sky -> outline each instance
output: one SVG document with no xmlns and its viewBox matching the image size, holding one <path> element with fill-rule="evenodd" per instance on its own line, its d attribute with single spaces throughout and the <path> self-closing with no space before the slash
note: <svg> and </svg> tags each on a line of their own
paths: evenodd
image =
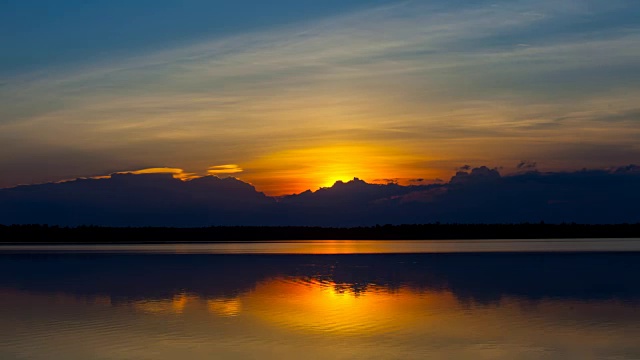
<svg viewBox="0 0 640 360">
<path fill-rule="evenodd" d="M 604 169 L 640 162 L 640 2 L 629 0 L 525 0 L 343 1 L 245 0 L 225 1 L 113 0 L 3 0 L 0 9 L 0 188 L 130 171 L 140 173 L 164 171 L 185 179 L 208 174 L 237 177 L 271 196 L 295 193 L 358 177 L 370 182 L 431 183 L 447 180 L 463 165 L 496 167 L 505 175 L 532 168 L 548 171 L 575 171 L 583 168 Z"/>
</svg>

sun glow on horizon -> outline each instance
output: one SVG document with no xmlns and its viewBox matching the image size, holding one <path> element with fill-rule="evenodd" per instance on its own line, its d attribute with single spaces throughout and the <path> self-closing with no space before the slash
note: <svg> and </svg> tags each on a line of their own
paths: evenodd
<svg viewBox="0 0 640 360">
<path fill-rule="evenodd" d="M 316 190 L 320 188 L 333 186 L 337 181 L 347 182 L 357 177 L 371 183 L 377 183 L 386 178 L 404 178 L 438 176 L 414 165 L 425 159 L 416 155 L 404 152 L 394 148 L 367 144 L 332 145 L 286 150 L 269 154 L 247 164 L 245 177 L 251 181 L 260 191 L 264 191 L 269 194 L 278 195 L 297 193 L 307 190 Z"/>
<path fill-rule="evenodd" d="M 407 185 L 414 184 L 417 178 L 420 183 L 431 181 L 448 176 L 439 168 L 426 169 L 419 163 L 427 161 L 425 158 L 392 148 L 366 145 L 337 145 L 288 150 L 272 153 L 240 165 L 236 164 L 212 165 L 204 169 L 193 168 L 187 169 L 176 167 L 152 167 L 133 170 L 125 170 L 104 174 L 58 180 L 56 183 L 68 182 L 84 179 L 108 179 L 115 175 L 142 175 L 163 174 L 170 175 L 177 180 L 188 181 L 209 176 L 221 178 L 231 177 L 251 185 L 258 191 L 270 196 L 298 194 L 308 190 L 315 191 L 325 188 L 330 188 L 340 182 L 346 183 L 356 179 L 372 184 L 387 184 L 392 182 Z"/>
</svg>

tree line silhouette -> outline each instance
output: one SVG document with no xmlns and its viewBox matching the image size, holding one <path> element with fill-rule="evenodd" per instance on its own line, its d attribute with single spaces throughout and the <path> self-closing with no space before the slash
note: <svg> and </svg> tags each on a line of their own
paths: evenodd
<svg viewBox="0 0 640 360">
<path fill-rule="evenodd" d="M 594 225 L 569 223 L 559 224 L 535 223 L 505 224 L 433 224 L 394 225 L 379 225 L 368 227 L 334 228 L 333 227 L 277 226 L 221 226 L 194 228 L 154 227 L 105 227 L 93 226 L 63 227 L 33 224 L 29 225 L 0 225 L 0 243 L 152 243 L 175 242 L 181 243 L 294 240 L 441 240 L 464 239 L 532 239 L 573 238 L 640 238 L 640 223 L 630 224 L 598 224 Z"/>
</svg>

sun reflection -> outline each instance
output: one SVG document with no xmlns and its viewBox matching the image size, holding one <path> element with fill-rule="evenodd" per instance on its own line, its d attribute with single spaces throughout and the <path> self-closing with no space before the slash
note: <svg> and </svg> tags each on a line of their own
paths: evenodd
<svg viewBox="0 0 640 360">
<path fill-rule="evenodd" d="M 239 315 L 242 309 L 242 304 L 240 300 L 236 298 L 230 299 L 213 299 L 207 300 L 207 307 L 209 311 L 213 314 L 220 316 L 227 317 L 231 317 Z"/>
<path fill-rule="evenodd" d="M 409 287 L 391 288 L 366 282 L 341 282 L 304 277 L 268 279 L 234 298 L 180 293 L 161 299 L 138 301 L 109 301 L 109 295 L 96 300 L 75 294 L 0 288 L 0 314 L 4 315 L 0 324 L 0 341 L 4 346 L 0 352 L 26 355 L 9 358 L 92 358 L 97 353 L 116 359 L 134 358 L 173 359 L 183 356 L 192 359 L 231 358 L 297 359 L 301 358 L 410 359 L 414 358 L 481 359 L 567 358 L 592 359 L 610 357 L 638 358 L 638 307 L 635 298 L 590 298 L 550 296 L 535 299 L 505 294 L 497 300 L 473 300 L 474 293 L 462 301 L 448 290 L 437 291 Z M 128 310 L 132 304 L 144 312 L 145 317 Z M 242 317 L 219 319 L 242 313 Z"/>
<path fill-rule="evenodd" d="M 134 308 L 143 312 L 151 314 L 183 314 L 188 307 L 195 309 L 205 307 L 212 314 L 219 316 L 237 316 L 242 309 L 240 300 L 237 298 L 222 298 L 206 299 L 194 294 L 181 293 L 167 299 L 149 299 L 134 301 L 132 304 Z"/>
<path fill-rule="evenodd" d="M 179 314 L 183 313 L 188 303 L 199 299 L 198 296 L 182 293 L 174 295 L 172 298 L 166 299 L 147 299 L 133 302 L 133 307 L 146 313 L 156 313 L 163 314 L 168 313 Z"/>
<path fill-rule="evenodd" d="M 251 298 L 247 299 L 246 307 L 251 307 L 251 312 L 266 321 L 284 328 L 341 335 L 374 335 L 424 325 L 424 317 L 414 316 L 419 313 L 425 314 L 425 304 L 446 302 L 455 303 L 453 296 L 438 294 L 419 294 L 403 288 L 392 291 L 386 288 L 370 285 L 360 289 L 354 284 L 340 284 L 325 281 L 309 280 L 306 281 L 271 281 L 259 285 Z M 269 302 L 262 302 L 261 299 L 269 299 Z"/>
<path fill-rule="evenodd" d="M 318 241 L 302 241 L 295 244 L 296 246 L 291 248 L 290 252 L 300 254 L 352 254 L 356 253 L 360 254 L 373 253 L 378 253 L 386 249 L 382 243 L 378 241 L 352 240 L 322 240 Z"/>
<path fill-rule="evenodd" d="M 186 305 L 190 298 L 185 294 L 180 294 L 176 296 L 175 295 L 171 302 L 171 306 L 174 313 L 179 314 L 184 312 L 184 309 Z M 196 298 L 198 297 L 191 297 L 191 299 Z"/>
</svg>

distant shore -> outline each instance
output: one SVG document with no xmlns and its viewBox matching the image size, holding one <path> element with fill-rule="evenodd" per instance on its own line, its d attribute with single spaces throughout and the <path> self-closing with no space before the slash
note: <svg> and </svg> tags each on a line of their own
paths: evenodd
<svg viewBox="0 0 640 360">
<path fill-rule="evenodd" d="M 129 227 L 104 227 L 92 226 L 64 227 L 41 225 L 0 225 L 0 244 L 53 244 L 60 243 L 71 244 L 166 243 L 189 243 L 300 240 L 450 240 L 497 239 L 558 239 L 581 238 L 589 239 L 600 238 L 640 238 L 640 223 L 632 224 L 602 224 L 598 225 L 568 224 L 522 223 L 524 224 L 431 224 L 409 225 L 381 225 L 366 227 L 336 228 L 326 227 L 295 227 L 223 226 L 196 228 Z"/>
</svg>

